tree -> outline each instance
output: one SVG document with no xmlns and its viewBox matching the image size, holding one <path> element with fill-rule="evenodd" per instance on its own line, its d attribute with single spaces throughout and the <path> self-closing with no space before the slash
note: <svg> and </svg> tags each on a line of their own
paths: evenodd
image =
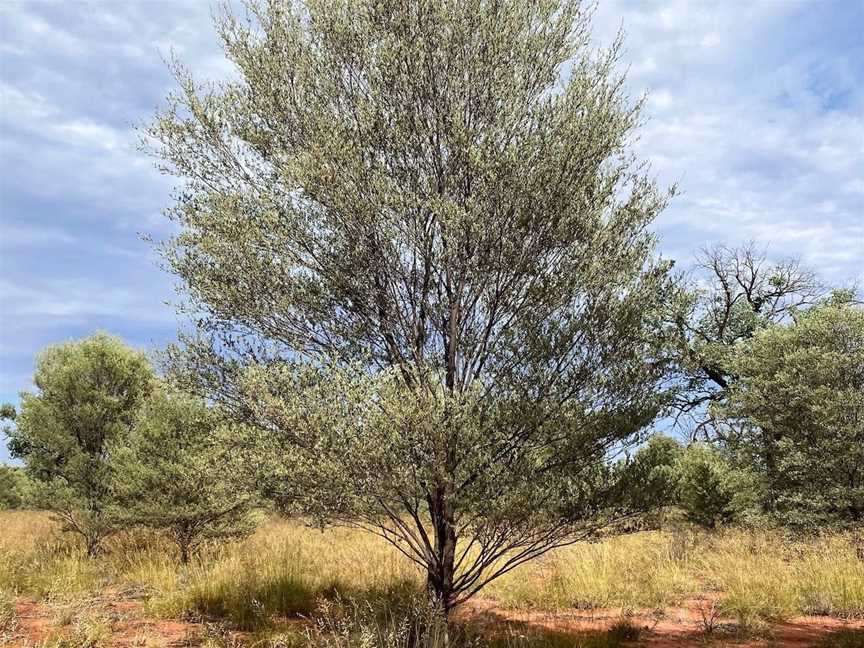
<svg viewBox="0 0 864 648">
<path fill-rule="evenodd" d="M 618 73 L 620 40 L 600 55 L 590 47 L 590 16 L 574 1 L 547 2 L 314 0 L 304 3 L 252 3 L 249 22 L 226 14 L 216 24 L 239 79 L 204 87 L 176 64 L 179 88 L 147 133 L 163 168 L 183 180 L 171 215 L 182 232 L 162 245 L 166 265 L 183 281 L 198 331 L 171 353 L 176 373 L 245 422 L 253 424 L 281 457 L 268 486 L 323 520 L 360 525 L 385 537 L 425 571 L 429 590 L 445 614 L 496 577 L 556 546 L 568 544 L 623 516 L 612 458 L 652 421 L 664 401 L 659 387 L 667 368 L 663 314 L 674 294 L 667 263 L 656 258 L 649 225 L 668 201 L 627 148 L 639 120 L 640 103 L 628 100 Z"/>
<path fill-rule="evenodd" d="M 17 467 L 0 464 L 0 510 L 7 509 L 14 509 L 22 507 L 25 501 L 25 486 L 24 477 L 21 469 Z"/>
<path fill-rule="evenodd" d="M 675 404 L 678 420 L 691 425 L 689 432 L 691 439 L 722 440 L 723 432 L 713 414 L 716 407 L 725 403 L 729 389 L 737 379 L 730 364 L 735 344 L 750 339 L 759 329 L 787 321 L 793 311 L 814 305 L 824 296 L 825 290 L 812 272 L 801 265 L 797 259 L 788 259 L 772 262 L 752 243 L 737 247 L 716 246 L 703 249 L 696 259 L 697 277 L 681 307 L 674 312 L 679 333 L 681 385 Z"/>
<path fill-rule="evenodd" d="M 725 414 L 741 432 L 729 440 L 739 459 L 752 465 L 765 479 L 765 508 L 785 523 L 822 524 L 835 522 L 860 523 L 864 518 L 864 313 L 848 293 L 839 293 L 817 307 L 795 314 L 791 323 L 763 329 L 736 349 L 731 367 L 740 378 L 731 392 Z"/>
<path fill-rule="evenodd" d="M 178 548 L 181 563 L 185 565 L 205 539 L 243 538 L 254 530 L 256 522 L 252 509 L 254 502 L 245 473 L 244 456 L 233 451 L 229 443 L 231 430 L 214 411 L 199 399 L 171 391 L 165 386 L 152 394 L 139 411 L 132 435 L 111 449 L 115 471 L 117 492 L 129 522 L 169 531 Z"/>
<path fill-rule="evenodd" d="M 681 444 L 674 438 L 661 434 L 655 434 L 635 453 L 626 467 L 625 475 L 626 481 L 625 493 L 635 504 L 634 508 L 648 510 L 678 505 L 679 477 L 678 464 L 685 451 Z"/>
<path fill-rule="evenodd" d="M 743 517 L 744 513 L 753 506 L 756 488 L 751 475 L 745 471 L 736 469 L 722 453 L 710 445 L 699 443 L 695 443 L 688 447 L 676 462 L 675 469 L 677 480 L 677 503 L 684 512 L 690 522 L 712 529 L 722 523 L 728 523 Z"/>
<path fill-rule="evenodd" d="M 20 469 L 16 467 L 0 464 L 0 510 L 19 508 L 23 502 L 23 476 Z M 14 421 L 17 415 L 15 408 L 11 403 L 3 403 L 0 407 L 0 420 Z M 4 426 L 4 433 L 10 428 Z"/>
<path fill-rule="evenodd" d="M 145 355 L 126 346 L 117 338 L 98 333 L 86 339 L 49 346 L 38 355 L 33 381 L 37 389 L 35 393 L 22 392 L 20 409 L 13 428 L 7 430 L 11 455 L 24 461 L 26 473 L 33 481 L 38 505 L 54 512 L 63 523 L 64 530 L 79 534 L 85 541 L 88 556 L 97 553 L 104 538 L 116 529 L 116 513 L 111 510 L 113 505 L 111 456 L 107 451 L 109 444 L 127 436 L 139 406 L 152 389 L 153 373 Z"/>
</svg>

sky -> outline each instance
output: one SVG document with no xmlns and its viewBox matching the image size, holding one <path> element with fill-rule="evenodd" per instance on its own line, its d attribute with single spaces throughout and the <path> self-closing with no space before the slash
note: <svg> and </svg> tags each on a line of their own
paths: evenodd
<svg viewBox="0 0 864 648">
<path fill-rule="evenodd" d="M 214 6 L 207 0 L 4 0 L 0 5 L 0 401 L 17 402 L 19 390 L 31 388 L 34 354 L 45 345 L 105 330 L 149 351 L 173 340 L 180 323 L 173 310 L 175 280 L 160 269 L 146 235 L 160 239 L 171 232 L 161 210 L 170 205 L 173 180 L 160 175 L 138 147 L 135 127 L 148 121 L 175 84 L 163 60 L 173 52 L 202 80 L 232 75 L 210 24 Z M 864 41 L 864 3 L 860 0 L 782 1 L 707 0 L 671 1 L 601 0 L 593 23 L 597 46 L 609 45 L 619 29 L 626 31 L 627 86 L 634 98 L 647 93 L 646 122 L 636 147 L 662 185 L 677 183 L 682 193 L 655 222 L 662 252 L 686 267 L 695 250 L 707 244 L 754 242 L 776 257 L 798 256 L 827 282 L 840 285 L 864 281 Z M 0 439 L 0 461 L 9 458 Z"/>
</svg>

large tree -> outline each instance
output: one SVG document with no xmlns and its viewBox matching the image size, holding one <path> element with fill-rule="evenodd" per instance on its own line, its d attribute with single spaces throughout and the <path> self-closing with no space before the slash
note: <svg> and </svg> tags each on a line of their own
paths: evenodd
<svg viewBox="0 0 864 648">
<path fill-rule="evenodd" d="M 173 358 L 195 386 L 256 427 L 280 454 L 272 487 L 322 518 L 361 525 L 385 536 L 425 571 L 429 587 L 446 613 L 497 575 L 625 515 L 610 458 L 655 417 L 662 400 L 657 389 L 665 372 L 663 314 L 674 292 L 667 263 L 656 259 L 649 226 L 668 200 L 629 151 L 641 105 L 626 96 L 619 70 L 619 42 L 599 54 L 590 46 L 590 17 L 577 2 L 313 0 L 251 4 L 248 20 L 227 14 L 216 22 L 236 77 L 219 85 L 200 85 L 178 64 L 179 90 L 148 130 L 154 153 L 182 182 L 171 216 L 182 232 L 163 245 L 168 267 L 182 279 L 199 329 Z"/>
<path fill-rule="evenodd" d="M 737 433 L 729 439 L 729 446 L 764 477 L 764 507 L 783 522 L 801 524 L 847 523 L 860 524 L 864 519 L 864 312 L 846 293 L 841 293 L 823 304 L 795 315 L 792 322 L 758 331 L 754 337 L 736 348 L 731 367 L 739 377 L 722 412 L 730 420 Z"/>
<path fill-rule="evenodd" d="M 730 389 L 738 379 L 731 363 L 736 345 L 751 338 L 758 331 L 769 326 L 789 321 L 792 312 L 813 306 L 827 293 L 812 271 L 793 258 L 772 260 L 752 242 L 735 247 L 720 245 L 705 248 L 698 253 L 690 285 L 679 306 L 673 310 L 679 336 L 679 384 L 673 410 L 677 420 L 693 440 L 723 441 L 723 422 L 713 415 L 727 400 Z"/>
<path fill-rule="evenodd" d="M 151 391 L 154 379 L 151 367 L 143 354 L 130 348 L 114 337 L 99 333 L 86 339 L 49 346 L 38 355 L 33 380 L 36 392 L 22 392 L 20 410 L 14 419 L 15 425 L 7 430 L 11 455 L 24 461 L 26 473 L 33 481 L 36 504 L 55 513 L 63 523 L 64 530 L 79 534 L 84 540 L 88 554 L 96 554 L 103 539 L 117 528 L 118 518 L 114 509 L 113 470 L 108 446 L 128 434 L 140 404 Z"/>
</svg>

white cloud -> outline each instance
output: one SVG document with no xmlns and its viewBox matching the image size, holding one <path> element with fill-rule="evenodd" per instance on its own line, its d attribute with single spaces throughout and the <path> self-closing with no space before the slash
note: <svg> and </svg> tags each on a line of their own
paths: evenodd
<svg viewBox="0 0 864 648">
<path fill-rule="evenodd" d="M 656 222 L 667 252 L 679 257 L 707 242 L 735 243 L 753 239 L 780 256 L 797 255 L 829 280 L 840 283 L 864 277 L 864 128 L 864 49 L 847 23 L 864 17 L 864 12 L 847 4 L 676 2 L 664 3 L 619 1 L 601 3 L 596 22 L 598 41 L 608 43 L 622 21 L 627 34 L 628 82 L 634 97 L 648 90 L 648 117 L 638 147 L 665 183 L 677 182 L 684 193 Z"/>
<path fill-rule="evenodd" d="M 33 281 L 25 286 L 4 280 L 0 281 L 0 300 L 4 305 L 4 317 L 11 321 L 23 321 L 36 322 L 43 318 L 64 318 L 68 319 L 97 318 L 106 316 L 144 322 L 175 322 L 177 317 L 168 309 L 158 308 L 159 303 L 153 294 L 133 286 L 125 287 L 121 286 L 111 287 L 88 278 L 67 277 Z"/>
</svg>

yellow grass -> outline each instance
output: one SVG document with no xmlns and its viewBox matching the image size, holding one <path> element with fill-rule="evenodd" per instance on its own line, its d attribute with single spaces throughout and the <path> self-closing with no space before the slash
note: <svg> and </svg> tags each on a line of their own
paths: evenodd
<svg viewBox="0 0 864 648">
<path fill-rule="evenodd" d="M 595 543 L 580 543 L 548 554 L 537 562 L 521 566 L 487 587 L 486 594 L 514 607 L 531 607 L 543 609 L 572 608 L 606 608 L 611 607 L 654 608 L 678 602 L 696 589 L 691 553 L 678 553 L 679 539 L 669 534 L 659 533 L 643 533 L 638 535 L 618 537 Z"/>
<path fill-rule="evenodd" d="M 864 617 L 864 562 L 857 558 L 851 537 L 839 534 L 798 541 L 789 539 L 776 532 L 729 530 L 711 534 L 682 530 L 675 532 L 650 532 L 610 539 L 594 544 L 579 544 L 554 552 L 539 562 L 520 567 L 486 589 L 486 594 L 512 605 L 542 608 L 596 607 L 656 608 L 681 604 L 685 599 L 719 595 L 724 614 L 735 617 L 743 625 L 752 625 L 762 619 L 780 619 L 798 615 L 828 615 L 838 617 Z"/>
<path fill-rule="evenodd" d="M 293 521 L 273 519 L 242 543 L 206 548 L 199 560 L 184 569 L 177 566 L 172 544 L 151 533 L 126 533 L 110 541 L 104 556 L 88 559 L 72 540 L 59 534 L 46 514 L 31 512 L 0 512 L 0 599 L 24 595 L 65 602 L 111 589 L 132 589 L 145 594 L 150 614 L 175 618 L 194 616 L 221 619 L 244 628 L 266 627 L 271 618 L 311 613 L 318 599 L 339 597 L 385 604 L 403 600 L 423 587 L 421 573 L 379 538 L 354 530 L 337 529 L 320 532 Z M 486 588 L 480 595 L 510 606 L 555 609 L 575 607 L 662 608 L 699 596 L 720 596 L 723 611 L 746 625 L 756 625 L 760 619 L 816 614 L 850 617 L 864 617 L 864 562 L 858 559 L 850 538 L 840 534 L 796 542 L 777 533 L 730 530 L 709 534 L 682 529 L 674 532 L 649 532 L 566 547 L 517 569 Z"/>
</svg>

